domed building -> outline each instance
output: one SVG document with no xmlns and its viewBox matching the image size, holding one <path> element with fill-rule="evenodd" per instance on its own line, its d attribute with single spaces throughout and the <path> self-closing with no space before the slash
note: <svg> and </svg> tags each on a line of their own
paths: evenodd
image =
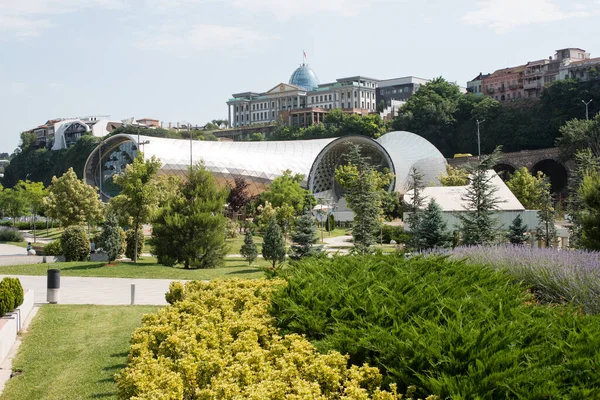
<svg viewBox="0 0 600 400">
<path fill-rule="evenodd" d="M 297 86 L 303 88 L 308 91 L 315 89 L 319 86 L 319 81 L 318 77 L 314 71 L 308 65 L 304 63 L 294 71 L 291 76 L 289 80 L 289 84 Z"/>
</svg>

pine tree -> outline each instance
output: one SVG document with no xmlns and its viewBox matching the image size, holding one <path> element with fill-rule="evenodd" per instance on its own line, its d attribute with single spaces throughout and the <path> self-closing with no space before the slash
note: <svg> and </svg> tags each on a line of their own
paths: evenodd
<svg viewBox="0 0 600 400">
<path fill-rule="evenodd" d="M 99 245 L 106 254 L 108 258 L 108 262 L 113 262 L 123 252 L 121 235 L 120 230 L 121 230 L 114 212 L 109 212 L 106 217 L 106 219 L 102 225 L 102 232 L 100 236 L 100 241 Z"/>
<path fill-rule="evenodd" d="M 507 238 L 510 243 L 520 245 L 524 244 L 527 239 L 527 232 L 528 226 L 523 224 L 522 216 L 519 213 L 513 220 L 510 226 L 508 231 Z"/>
<path fill-rule="evenodd" d="M 252 230 L 248 229 L 247 228 L 244 239 L 244 244 L 241 246 L 240 253 L 249 263 L 250 266 L 256 259 L 258 254 L 256 245 L 253 240 Z"/>
<path fill-rule="evenodd" d="M 491 181 L 495 174 L 492 170 L 497 163 L 501 154 L 499 147 L 490 155 L 484 156 L 477 165 L 467 167 L 470 174 L 470 182 L 462 199 L 465 203 L 465 211 L 458 215 L 463 244 L 468 245 L 479 245 L 490 244 L 495 240 L 498 229 L 498 222 L 494 214 L 500 201 L 495 195 L 497 189 L 492 185 Z"/>
<path fill-rule="evenodd" d="M 538 211 L 538 216 L 539 224 L 536 233 L 537 240 L 542 240 L 547 248 L 552 247 L 553 242 L 557 236 L 555 225 L 556 213 L 553 204 L 553 198 L 550 189 L 550 183 L 547 178 L 544 178 L 544 183 L 541 190 L 539 203 L 541 208 Z"/>
<path fill-rule="evenodd" d="M 584 209 L 580 217 L 581 227 L 581 244 L 583 248 L 596 251 L 600 251 L 600 173 L 596 172 L 591 172 L 585 175 L 579 190 L 579 194 L 583 201 Z"/>
<path fill-rule="evenodd" d="M 188 180 L 182 184 L 178 196 L 172 196 L 160 210 L 153 223 L 152 240 L 159 263 L 169 265 L 180 263 L 184 264 L 184 268 L 214 268 L 222 263 L 226 252 L 225 236 L 226 218 L 223 214 L 223 208 L 226 197 L 226 192 L 218 187 L 215 179 L 211 172 L 202 164 L 197 164 L 189 170 Z"/>
<path fill-rule="evenodd" d="M 292 235 L 292 239 L 294 243 L 291 247 L 291 253 L 290 257 L 294 259 L 299 259 L 303 257 L 315 255 L 320 252 L 320 248 L 315 249 L 314 244 L 318 241 L 317 236 L 317 228 L 313 217 L 308 212 L 298 219 L 298 221 L 294 232 Z"/>
<path fill-rule="evenodd" d="M 424 247 L 421 229 L 421 222 L 425 198 L 422 194 L 423 190 L 425 187 L 423 180 L 423 174 L 413 167 L 409 175 L 409 189 L 412 190 L 412 196 L 409 201 L 408 208 L 410 212 L 406 221 L 410 228 L 411 235 L 407 242 L 408 249 L 419 251 Z"/>
<path fill-rule="evenodd" d="M 262 255 L 264 259 L 272 262 L 272 269 L 275 269 L 277 263 L 280 263 L 284 261 L 286 252 L 284 236 L 275 218 L 272 218 L 268 225 L 263 237 Z"/>
<path fill-rule="evenodd" d="M 452 239 L 451 235 L 447 230 L 447 225 L 443 218 L 442 209 L 436 201 L 432 199 L 422 215 L 419 229 L 422 240 L 422 249 L 441 248 L 445 248 L 450 247 Z"/>
</svg>

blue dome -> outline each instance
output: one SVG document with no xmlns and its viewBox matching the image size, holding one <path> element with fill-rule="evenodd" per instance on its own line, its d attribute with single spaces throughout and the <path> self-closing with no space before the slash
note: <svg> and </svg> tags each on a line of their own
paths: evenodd
<svg viewBox="0 0 600 400">
<path fill-rule="evenodd" d="M 289 84 L 295 85 L 303 88 L 309 91 L 315 89 L 319 84 L 319 80 L 315 72 L 305 64 L 303 64 L 294 71 L 289 80 Z"/>
</svg>

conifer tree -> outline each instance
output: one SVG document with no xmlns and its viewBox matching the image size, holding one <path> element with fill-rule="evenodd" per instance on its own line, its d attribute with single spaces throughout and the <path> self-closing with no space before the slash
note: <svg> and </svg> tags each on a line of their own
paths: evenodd
<svg viewBox="0 0 600 400">
<path fill-rule="evenodd" d="M 497 188 L 494 187 L 491 182 L 495 174 L 492 169 L 497 163 L 501 154 L 499 147 L 490 155 L 484 156 L 478 164 L 467 168 L 470 174 L 470 182 L 465 193 L 462 198 L 465 203 L 465 211 L 458 215 L 463 244 L 468 245 L 479 245 L 490 244 L 495 240 L 498 229 L 498 221 L 494 214 L 500 201 L 495 195 Z"/>
<path fill-rule="evenodd" d="M 251 229 L 247 229 L 245 233 L 244 244 L 241 246 L 240 253 L 249 263 L 250 266 L 256 259 L 258 254 L 256 245 L 253 240 L 253 237 Z"/>
<path fill-rule="evenodd" d="M 419 251 L 423 248 L 423 243 L 421 231 L 421 222 L 425 198 L 422 193 L 425 187 L 422 173 L 413 167 L 409 175 L 409 189 L 412 190 L 412 197 L 409 202 L 408 207 L 410 213 L 407 218 L 407 222 L 410 228 L 411 235 L 407 243 L 408 248 Z"/>
<path fill-rule="evenodd" d="M 116 217 L 113 212 L 109 212 L 106 217 L 106 219 L 102 225 L 102 232 L 100 236 L 100 241 L 99 245 L 106 254 L 108 258 L 108 262 L 113 262 L 123 252 L 121 235 L 120 230 L 121 230 Z"/>
<path fill-rule="evenodd" d="M 272 218 L 269 223 L 263 237 L 262 255 L 264 259 L 272 262 L 272 269 L 275 269 L 277 263 L 280 263 L 284 261 L 286 252 L 284 236 L 275 218 Z"/>
<path fill-rule="evenodd" d="M 556 213 L 553 204 L 553 198 L 550 189 L 550 183 L 547 178 L 544 178 L 544 183 L 541 188 L 539 204 L 540 204 L 540 208 L 537 213 L 539 222 L 536 233 L 537 240 L 542 240 L 547 248 L 552 247 L 553 242 L 557 236 L 555 225 Z"/>
<path fill-rule="evenodd" d="M 177 263 L 183 263 L 185 268 L 214 268 L 222 263 L 226 253 L 225 234 L 226 218 L 223 214 L 223 209 L 227 193 L 218 187 L 215 179 L 211 172 L 207 170 L 203 164 L 198 164 L 189 169 L 188 180 L 181 184 L 178 196 L 171 197 L 159 211 L 153 225 L 152 240 L 159 263 L 167 265 L 173 265 Z"/>
<path fill-rule="evenodd" d="M 448 248 L 451 244 L 452 238 L 451 234 L 447 231 L 447 225 L 443 218 L 442 209 L 433 198 L 422 214 L 419 230 L 421 235 L 423 249 L 442 248 Z"/>
<path fill-rule="evenodd" d="M 507 238 L 511 244 L 521 245 L 524 244 L 527 239 L 527 232 L 528 226 L 523 224 L 522 216 L 519 213 L 513 220 L 510 226 L 508 231 Z"/>
<path fill-rule="evenodd" d="M 580 218 L 581 224 L 581 246 L 589 250 L 600 251 L 600 173 L 596 172 L 590 172 L 585 175 L 579 191 L 585 207 Z"/>
<path fill-rule="evenodd" d="M 298 221 L 294 232 L 292 235 L 292 240 L 294 243 L 291 247 L 291 253 L 290 257 L 294 259 L 299 259 L 303 257 L 315 255 L 320 252 L 320 248 L 315 249 L 314 244 L 318 241 L 317 236 L 317 228 L 313 217 L 308 212 L 298 219 Z"/>
</svg>

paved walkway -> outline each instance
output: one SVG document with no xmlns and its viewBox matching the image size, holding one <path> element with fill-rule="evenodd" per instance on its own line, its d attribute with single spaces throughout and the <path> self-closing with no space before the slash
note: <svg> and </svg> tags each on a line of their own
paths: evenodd
<svg viewBox="0 0 600 400">
<path fill-rule="evenodd" d="M 0 266 L 12 265 L 33 264 L 40 263 L 44 260 L 42 256 L 27 256 L 25 248 L 13 245 L 5 244 L 0 244 Z M 47 257 L 48 262 L 53 262 L 55 258 L 51 257 Z"/>
<path fill-rule="evenodd" d="M 166 305 L 165 295 L 172 280 L 162 279 L 101 278 L 79 277 L 60 277 L 60 297 L 59 304 L 86 304 L 109 305 L 129 305 L 131 301 L 131 285 L 135 283 L 135 305 Z M 35 303 L 46 303 L 47 276 L 22 276 L 18 275 L 24 289 L 35 289 Z M 0 279 L 6 276 L 16 276 L 14 275 L 0 275 Z"/>
</svg>

